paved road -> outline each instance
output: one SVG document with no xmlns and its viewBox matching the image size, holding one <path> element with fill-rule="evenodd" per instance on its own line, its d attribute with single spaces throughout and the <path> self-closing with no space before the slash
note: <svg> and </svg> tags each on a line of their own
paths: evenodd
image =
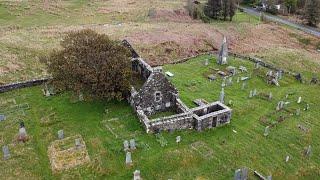
<svg viewBox="0 0 320 180">
<path fill-rule="evenodd" d="M 315 28 L 309 27 L 299 24 L 283 19 L 279 17 L 267 14 L 265 14 L 265 18 L 270 21 L 272 21 L 284 24 L 292 27 L 310 34 L 314 35 L 318 37 L 320 37 L 320 31 Z M 240 7 L 239 8 L 244 10 L 244 12 L 245 12 L 252 15 L 259 16 L 260 18 L 260 12 L 252 8 Z"/>
</svg>

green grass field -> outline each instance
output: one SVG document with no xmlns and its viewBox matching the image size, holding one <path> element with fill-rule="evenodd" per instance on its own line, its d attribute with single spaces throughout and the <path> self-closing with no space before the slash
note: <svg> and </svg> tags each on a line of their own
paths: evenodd
<svg viewBox="0 0 320 180">
<path fill-rule="evenodd" d="M 225 88 L 226 102 L 233 100 L 231 124 L 220 128 L 198 132 L 193 130 L 177 131 L 172 134 L 165 132 L 160 135 L 167 141 L 167 146 L 161 147 L 158 136 L 146 134 L 130 106 L 125 102 L 104 102 L 100 101 L 84 102 L 73 102 L 69 93 L 61 94 L 47 98 L 42 95 L 41 87 L 26 88 L 6 93 L 0 95 L 0 113 L 4 113 L 8 116 L 7 120 L 0 122 L 0 146 L 9 145 L 12 157 L 6 161 L 0 158 L 0 175 L 4 179 L 132 179 L 134 169 L 140 169 L 143 179 L 232 179 L 235 169 L 246 167 L 250 168 L 250 179 L 254 179 L 252 174 L 254 169 L 265 175 L 272 175 L 274 179 L 317 179 L 320 174 L 320 150 L 319 145 L 320 133 L 319 111 L 320 103 L 318 96 L 319 86 L 298 83 L 291 77 L 285 76 L 280 82 L 281 87 L 268 86 L 260 75 L 265 75 L 266 69 L 253 70 L 254 64 L 237 59 L 230 59 L 230 64 L 237 67 L 241 64 L 249 69 L 249 74 L 240 74 L 233 78 L 233 85 Z M 172 72 L 175 76 L 170 79 L 179 90 L 181 99 L 189 106 L 193 107 L 192 99 L 202 98 L 210 102 L 218 99 L 221 88 L 221 78 L 214 82 L 209 82 L 206 77 L 216 68 L 223 70 L 226 66 L 217 66 L 214 59 L 210 59 L 210 66 L 203 66 L 204 58 L 211 58 L 207 56 L 201 56 L 182 64 L 172 65 L 166 65 L 163 70 Z M 81 135 L 86 143 L 91 163 L 64 171 L 52 173 L 47 151 L 49 146 L 57 137 L 58 129 L 63 129 L 66 137 Z M 279 100 L 290 101 L 287 109 L 301 108 L 301 116 L 293 115 L 270 129 L 270 133 L 268 137 L 263 136 L 265 125 L 258 119 L 275 111 L 276 105 Z M 133 152 L 133 167 L 126 167 L 122 142 L 135 137 L 138 149 Z M 17 143 L 16 138 L 20 121 L 24 121 L 30 139 L 26 144 Z M 249 99 L 249 91 L 255 88 L 260 93 L 273 93 L 273 100 L 269 101 L 256 97 Z M 241 83 L 236 83 L 237 76 L 250 76 L 246 90 L 241 90 Z M 28 103 L 30 108 L 22 111 L 23 107 L 15 109 L 13 99 L 18 104 Z M 304 157 L 304 148 L 312 145 L 312 157 Z M 303 132 L 296 126 L 300 124 L 309 128 L 309 132 Z M 182 139 L 181 143 L 177 144 L 174 139 L 179 135 Z M 307 111 L 302 110 L 307 102 L 311 108 Z M 302 104 L 296 103 L 298 96 L 302 96 Z M 291 159 L 286 164 L 285 159 L 288 154 Z M 273 115 L 269 121 L 274 121 L 277 115 Z M 284 97 L 289 93 L 288 100 Z"/>
</svg>

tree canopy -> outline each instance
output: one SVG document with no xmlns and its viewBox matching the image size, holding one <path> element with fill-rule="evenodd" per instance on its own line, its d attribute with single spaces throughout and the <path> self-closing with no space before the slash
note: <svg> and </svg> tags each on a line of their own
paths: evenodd
<svg viewBox="0 0 320 180">
<path fill-rule="evenodd" d="M 48 72 L 52 75 L 53 79 L 52 82 L 56 89 L 61 90 L 71 90 L 80 95 L 80 93 L 93 98 L 106 99 L 123 99 L 128 93 L 130 88 L 131 72 L 130 51 L 119 41 L 110 40 L 107 35 L 97 33 L 91 30 L 87 29 L 85 30 L 69 32 L 61 43 L 62 49 L 53 51 L 49 56 L 42 58 L 42 61 L 48 66 Z"/>
</svg>

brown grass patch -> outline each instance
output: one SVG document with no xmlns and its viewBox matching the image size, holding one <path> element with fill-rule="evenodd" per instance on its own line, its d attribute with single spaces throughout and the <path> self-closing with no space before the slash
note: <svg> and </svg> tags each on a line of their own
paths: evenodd
<svg viewBox="0 0 320 180">
<path fill-rule="evenodd" d="M 86 147 L 85 143 L 82 138 L 81 135 L 75 135 L 77 136 L 68 137 L 64 139 L 52 142 L 48 149 L 48 155 L 50 160 L 51 166 L 51 167 L 54 172 L 69 169 L 81 165 L 88 163 L 90 160 Z M 80 138 L 80 143 L 81 141 L 82 146 L 78 148 L 74 145 L 74 140 L 78 138 Z"/>
</svg>

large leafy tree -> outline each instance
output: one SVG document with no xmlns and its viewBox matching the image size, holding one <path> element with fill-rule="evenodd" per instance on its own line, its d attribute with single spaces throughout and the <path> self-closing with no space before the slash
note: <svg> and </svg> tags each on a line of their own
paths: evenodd
<svg viewBox="0 0 320 180">
<path fill-rule="evenodd" d="M 320 0 L 307 0 L 305 6 L 305 14 L 304 16 L 307 21 L 308 21 L 308 25 L 313 26 L 317 26 L 317 25 L 320 21 Z"/>
<path fill-rule="evenodd" d="M 224 1 L 218 0 L 208 0 L 208 2 L 206 6 L 205 11 L 206 16 L 207 16 L 214 19 L 218 19 L 223 18 L 221 19 L 226 20 L 229 16 L 230 22 L 235 14 L 236 8 L 236 0 L 222 0 Z"/>
<path fill-rule="evenodd" d="M 53 85 L 59 90 L 70 90 L 76 93 L 81 94 L 95 98 L 106 99 L 120 99 L 126 96 L 130 88 L 131 72 L 130 53 L 128 49 L 123 46 L 121 42 L 110 40 L 107 35 L 97 33 L 89 29 L 68 33 L 61 43 L 62 49 L 53 51 L 49 56 L 42 59 L 46 64 L 48 68 L 48 72 L 53 76 Z"/>
</svg>

